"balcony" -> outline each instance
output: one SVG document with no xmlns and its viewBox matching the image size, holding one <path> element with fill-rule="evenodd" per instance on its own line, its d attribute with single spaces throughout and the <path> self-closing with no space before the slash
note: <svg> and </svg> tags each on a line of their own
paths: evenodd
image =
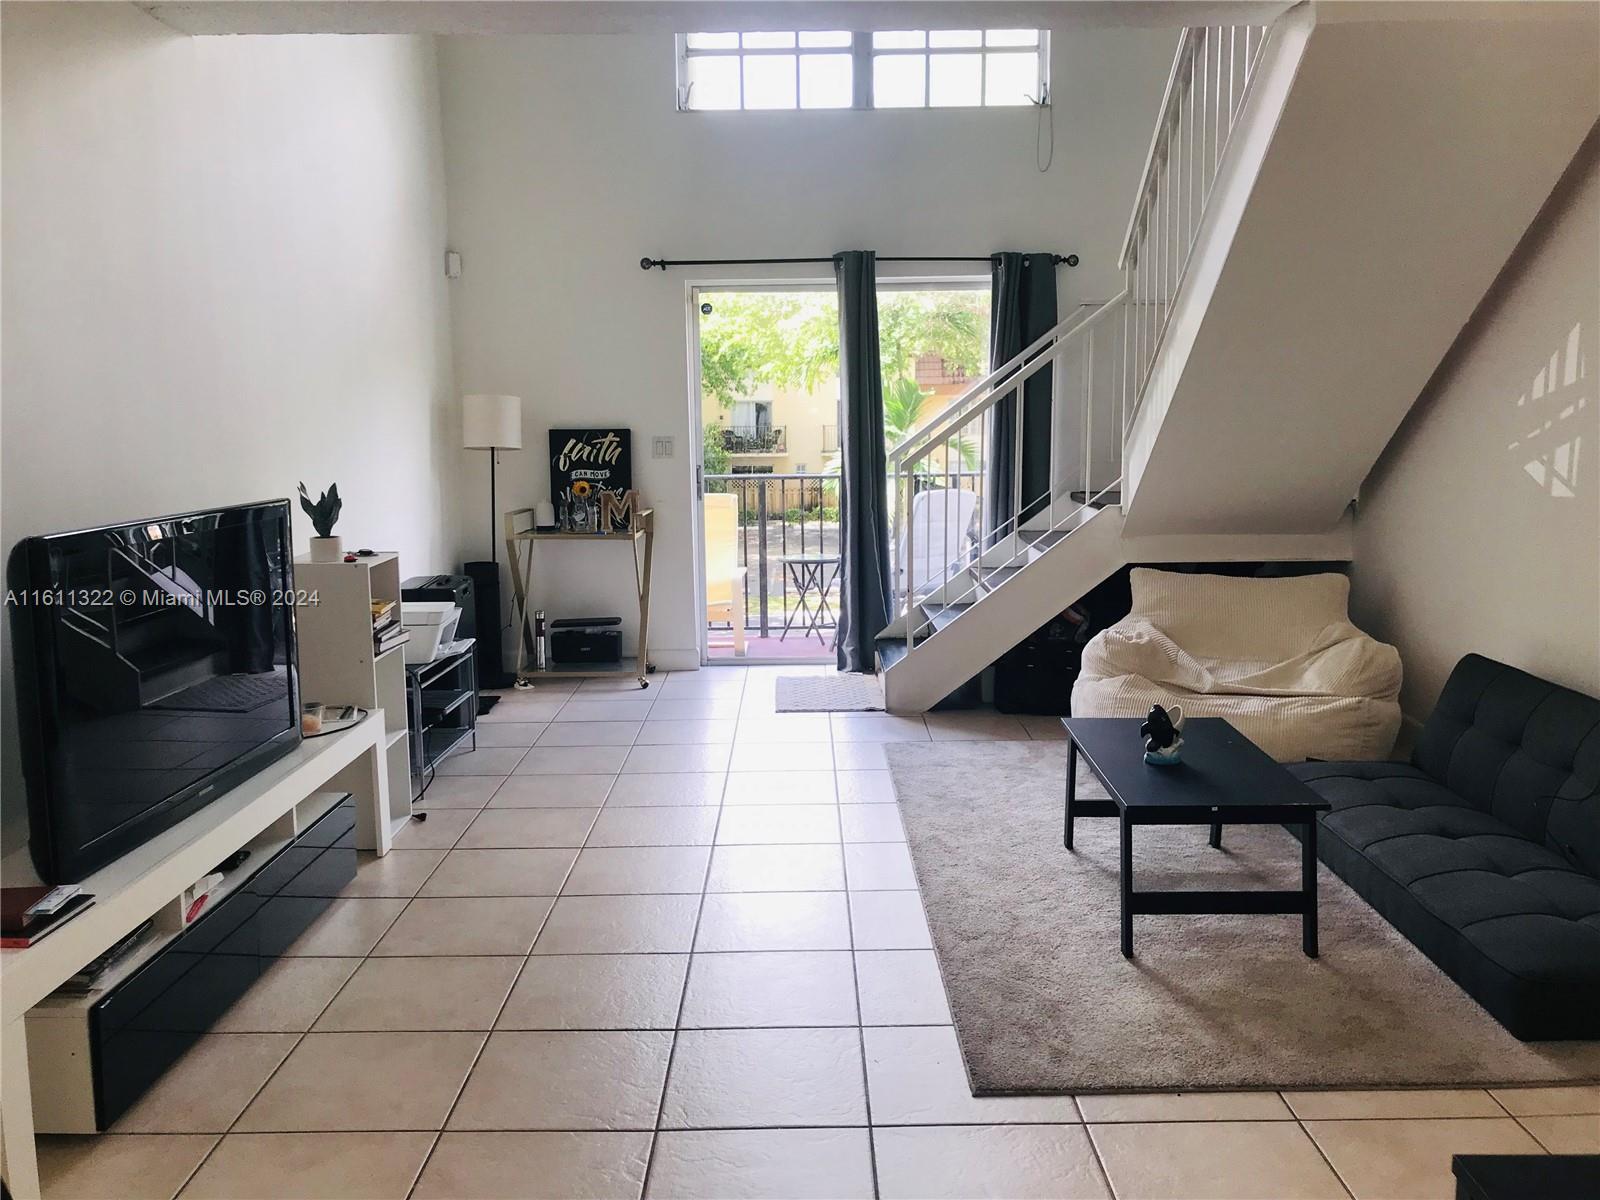
<svg viewBox="0 0 1600 1200">
<path fill-rule="evenodd" d="M 738 497 L 736 525 L 725 534 L 735 542 L 726 558 L 744 569 L 746 660 L 806 659 L 831 662 L 839 605 L 841 546 L 838 474 L 819 473 L 705 474 L 705 489 L 712 493 L 730 493 Z M 955 470 L 948 473 L 919 473 L 917 491 L 950 486 L 982 495 L 982 470 Z M 734 639 L 727 620 L 708 622 L 709 657 L 719 661 L 735 658 Z M 885 500 L 891 512 L 899 479 L 891 477 Z M 819 569 L 809 575 L 799 560 L 811 559 Z M 825 584 L 825 608 L 815 588 Z M 965 552 L 969 540 L 964 535 L 960 545 Z"/>
<path fill-rule="evenodd" d="M 729 426 L 721 429 L 722 445 L 730 454 L 786 454 L 785 428 L 781 426 Z"/>
<path fill-rule="evenodd" d="M 829 606 L 824 615 L 814 590 L 808 594 L 807 605 L 815 615 L 801 613 L 797 585 L 805 578 L 798 568 L 787 564 L 792 557 L 828 556 L 839 561 L 838 476 L 792 473 L 788 474 L 722 474 L 705 476 L 706 490 L 738 496 L 735 562 L 747 570 L 744 621 L 751 658 L 831 658 L 838 600 L 836 567 L 825 571 Z M 720 621 L 709 626 L 710 654 L 715 659 L 734 657 L 731 630 Z"/>
</svg>

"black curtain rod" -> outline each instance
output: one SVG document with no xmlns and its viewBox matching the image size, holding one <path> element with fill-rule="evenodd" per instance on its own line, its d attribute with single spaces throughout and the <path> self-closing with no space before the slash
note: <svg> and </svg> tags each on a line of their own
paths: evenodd
<svg viewBox="0 0 1600 1200">
<path fill-rule="evenodd" d="M 669 268 L 688 266 L 734 266 L 751 265 L 832 264 L 837 260 L 835 256 L 822 257 L 753 258 L 676 260 L 641 258 L 639 266 L 646 271 L 657 267 L 664 271 Z M 992 256 L 878 256 L 877 262 L 992 262 Z M 1080 260 L 1076 254 L 1061 255 L 1052 254 L 1053 265 L 1077 266 Z"/>
</svg>

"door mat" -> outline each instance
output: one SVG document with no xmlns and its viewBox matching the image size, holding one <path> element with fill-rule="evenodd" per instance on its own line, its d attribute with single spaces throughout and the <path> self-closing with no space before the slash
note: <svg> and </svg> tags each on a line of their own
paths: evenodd
<svg viewBox="0 0 1600 1200">
<path fill-rule="evenodd" d="M 776 712 L 829 712 L 884 711 L 884 698 L 881 680 L 876 675 L 856 674 L 835 674 L 811 676 L 782 676 L 776 680 Z"/>
</svg>

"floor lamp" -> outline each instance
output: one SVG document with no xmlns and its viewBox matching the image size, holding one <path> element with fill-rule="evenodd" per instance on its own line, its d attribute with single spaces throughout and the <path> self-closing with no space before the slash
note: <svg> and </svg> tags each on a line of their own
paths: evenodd
<svg viewBox="0 0 1600 1200">
<path fill-rule="evenodd" d="M 479 639 L 480 686 L 495 687 L 505 685 L 497 544 L 497 530 L 500 517 L 497 498 L 496 461 L 500 449 L 522 449 L 522 411 L 520 397 L 504 395 L 471 394 L 463 396 L 463 447 L 489 450 L 491 505 L 490 542 L 491 557 L 489 563 L 468 563 L 465 569 L 474 578 L 478 597 L 477 635 Z"/>
</svg>

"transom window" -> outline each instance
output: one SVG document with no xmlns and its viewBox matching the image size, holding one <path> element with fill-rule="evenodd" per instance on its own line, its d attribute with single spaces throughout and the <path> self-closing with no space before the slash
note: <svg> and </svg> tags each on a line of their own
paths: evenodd
<svg viewBox="0 0 1600 1200">
<path fill-rule="evenodd" d="M 847 31 L 780 31 L 733 33 L 692 33 L 678 37 L 678 107 L 684 111 L 958 107 L 998 107 L 1048 103 L 1048 32 L 1030 29 L 902 30 L 855 33 Z"/>
</svg>

